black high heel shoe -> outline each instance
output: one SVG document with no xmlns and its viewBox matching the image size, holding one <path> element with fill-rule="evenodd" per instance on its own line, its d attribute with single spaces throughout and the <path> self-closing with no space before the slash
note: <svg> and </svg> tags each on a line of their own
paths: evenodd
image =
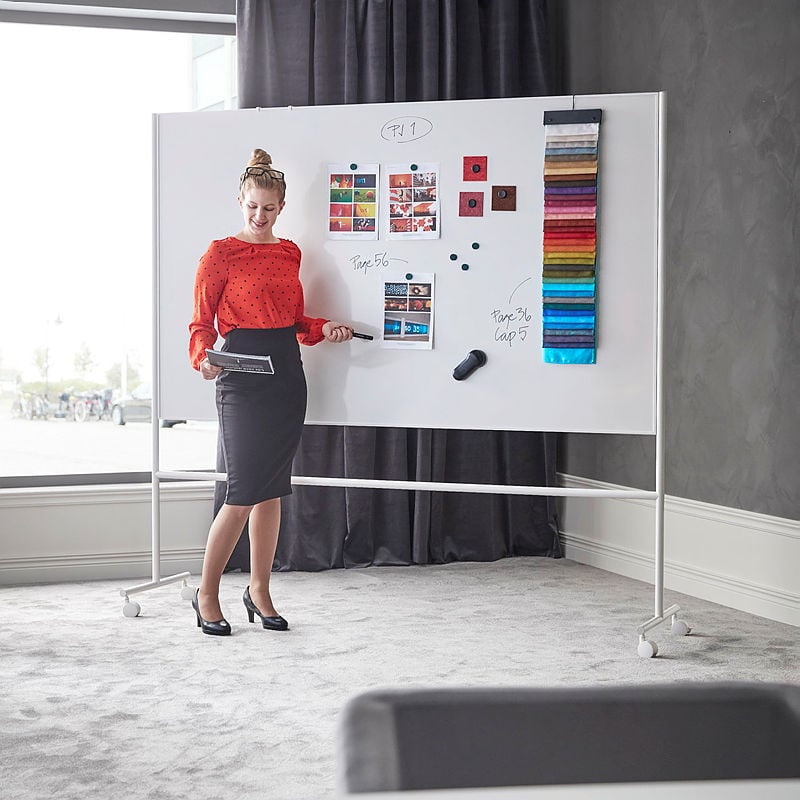
<svg viewBox="0 0 800 800">
<path fill-rule="evenodd" d="M 218 636 L 224 636 L 231 635 L 231 628 L 228 622 L 224 618 L 217 621 L 208 621 L 203 619 L 199 611 L 199 588 L 197 588 L 192 602 L 192 606 L 196 612 L 197 622 L 197 627 L 201 628 L 203 633 Z"/>
<path fill-rule="evenodd" d="M 251 598 L 248 585 L 243 596 L 243 602 L 247 611 L 249 622 L 254 624 L 254 618 L 257 614 L 260 618 L 264 629 L 279 631 L 285 631 L 289 628 L 287 620 L 280 616 L 264 616 L 253 602 Z"/>
</svg>

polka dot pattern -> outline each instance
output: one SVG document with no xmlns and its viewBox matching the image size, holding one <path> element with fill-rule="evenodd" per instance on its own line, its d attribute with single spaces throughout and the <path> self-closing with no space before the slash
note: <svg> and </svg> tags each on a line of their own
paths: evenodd
<svg viewBox="0 0 800 800">
<path fill-rule="evenodd" d="M 205 349 L 215 345 L 218 331 L 223 338 L 234 328 L 269 329 L 296 326 L 298 342 L 311 346 L 323 340 L 322 327 L 326 319 L 305 317 L 303 290 L 299 277 L 301 251 L 295 243 L 285 239 L 269 244 L 252 244 L 234 237 L 213 241 L 200 260 L 195 280 L 193 317 L 189 326 L 190 336 L 189 352 L 192 365 L 196 370 L 205 357 Z"/>
</svg>

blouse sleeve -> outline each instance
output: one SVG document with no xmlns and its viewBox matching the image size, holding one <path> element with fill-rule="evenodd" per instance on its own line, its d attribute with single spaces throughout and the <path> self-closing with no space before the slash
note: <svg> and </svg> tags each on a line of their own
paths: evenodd
<svg viewBox="0 0 800 800">
<path fill-rule="evenodd" d="M 303 288 L 301 282 L 299 296 L 296 307 L 295 314 L 295 324 L 297 339 L 300 344 L 309 346 L 314 345 L 324 340 L 324 335 L 322 331 L 322 327 L 328 320 L 324 318 L 315 318 L 306 316 L 304 312 L 304 297 Z M 298 246 L 293 242 L 287 241 L 287 244 L 296 251 L 296 256 L 299 264 L 301 257 L 301 252 Z"/>
<path fill-rule="evenodd" d="M 299 300 L 297 306 L 295 324 L 298 343 L 309 346 L 314 345 L 324 340 L 324 335 L 322 331 L 323 326 L 327 320 L 324 318 L 317 318 L 309 317 L 304 314 L 304 300 L 303 291 L 301 285 Z"/>
<path fill-rule="evenodd" d="M 193 316 L 189 326 L 190 337 L 189 344 L 190 361 L 193 368 L 199 370 L 200 364 L 206 356 L 205 350 L 214 346 L 218 337 L 215 322 L 216 311 L 227 280 L 227 269 L 224 258 L 214 242 L 212 243 L 200 260 L 195 279 Z"/>
</svg>

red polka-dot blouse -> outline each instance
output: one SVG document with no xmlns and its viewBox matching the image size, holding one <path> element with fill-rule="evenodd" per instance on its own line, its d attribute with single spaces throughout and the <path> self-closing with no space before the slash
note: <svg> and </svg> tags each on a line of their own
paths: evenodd
<svg viewBox="0 0 800 800">
<path fill-rule="evenodd" d="M 327 320 L 305 316 L 303 290 L 299 277 L 301 254 L 299 247 L 289 240 L 281 239 L 277 243 L 251 244 L 233 236 L 212 242 L 200 261 L 195 279 L 193 316 L 189 326 L 190 336 L 189 353 L 192 366 L 198 370 L 207 349 L 214 347 L 218 334 L 224 338 L 233 328 L 272 329 L 295 325 L 299 343 L 311 346 L 323 340 L 322 326 Z"/>
</svg>

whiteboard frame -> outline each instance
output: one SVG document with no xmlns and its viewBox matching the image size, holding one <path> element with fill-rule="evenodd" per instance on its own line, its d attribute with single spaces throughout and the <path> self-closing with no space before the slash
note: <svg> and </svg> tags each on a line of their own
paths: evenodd
<svg viewBox="0 0 800 800">
<path fill-rule="evenodd" d="M 664 336 L 663 323 L 665 290 L 664 286 L 665 242 L 666 93 L 658 92 L 657 222 L 656 310 L 655 409 L 655 490 L 623 489 L 599 489 L 489 484 L 483 484 L 296 476 L 291 477 L 293 485 L 428 491 L 461 492 L 510 495 L 640 499 L 653 500 L 654 506 L 655 556 L 654 615 L 637 627 L 638 640 L 637 653 L 640 657 L 651 657 L 657 654 L 657 645 L 646 638 L 649 631 L 671 618 L 673 633 L 684 635 L 692 630 L 677 618 L 681 607 L 674 604 L 664 609 L 664 513 L 665 491 L 664 404 Z M 182 597 L 188 600 L 193 594 L 188 585 L 189 572 L 163 577 L 160 571 L 160 484 L 162 480 L 203 481 L 226 481 L 225 473 L 196 471 L 162 470 L 160 466 L 160 388 L 161 374 L 159 359 L 160 320 L 159 307 L 159 219 L 158 194 L 154 190 L 153 299 L 152 499 L 152 576 L 150 582 L 119 590 L 126 602 L 122 612 L 127 616 L 137 616 L 139 605 L 130 600 L 130 595 L 179 581 L 183 583 Z M 158 159 L 154 157 L 153 176 L 154 188 L 158 186 Z M 157 115 L 153 116 L 153 138 L 157 139 Z"/>
<path fill-rule="evenodd" d="M 222 238 L 242 224 L 234 193 L 242 153 L 265 141 L 292 178 L 278 233 L 296 238 L 303 250 L 301 273 L 308 314 L 352 321 L 377 340 L 301 348 L 309 390 L 306 424 L 453 429 L 655 434 L 657 143 L 657 93 L 616 95 L 538 97 L 160 114 L 154 149 L 159 159 L 160 250 L 161 408 L 168 419 L 216 420 L 213 386 L 190 367 L 186 343 L 196 265 L 211 238 Z M 543 199 L 542 160 L 546 131 L 542 118 L 546 111 L 571 108 L 603 107 L 598 226 L 601 273 L 597 310 L 597 364 L 546 364 L 541 351 Z M 348 154 L 381 164 L 381 201 L 388 186 L 388 168 L 391 163 L 434 161 L 440 166 L 441 238 L 424 241 L 386 241 L 386 203 L 378 225 L 382 238 L 373 242 L 330 240 L 325 236 L 327 163 Z M 427 351 L 387 350 L 380 341 L 383 322 L 381 282 L 409 272 L 436 274 L 435 346 Z M 460 190 L 482 190 L 488 207 L 492 184 L 518 183 L 516 213 L 486 210 L 482 218 L 460 217 L 455 206 Z M 385 141 L 380 123 L 397 114 L 429 119 L 432 130 L 411 142 Z M 463 383 L 452 380 L 452 369 L 475 347 L 487 353 L 488 363 Z M 463 183 L 462 153 L 489 155 L 488 181 Z M 386 251 L 383 261 L 363 270 L 356 268 L 351 258 L 379 261 L 377 251 Z M 511 317 L 509 332 L 492 316 Z M 515 317 L 525 309 L 530 322 Z"/>
</svg>

